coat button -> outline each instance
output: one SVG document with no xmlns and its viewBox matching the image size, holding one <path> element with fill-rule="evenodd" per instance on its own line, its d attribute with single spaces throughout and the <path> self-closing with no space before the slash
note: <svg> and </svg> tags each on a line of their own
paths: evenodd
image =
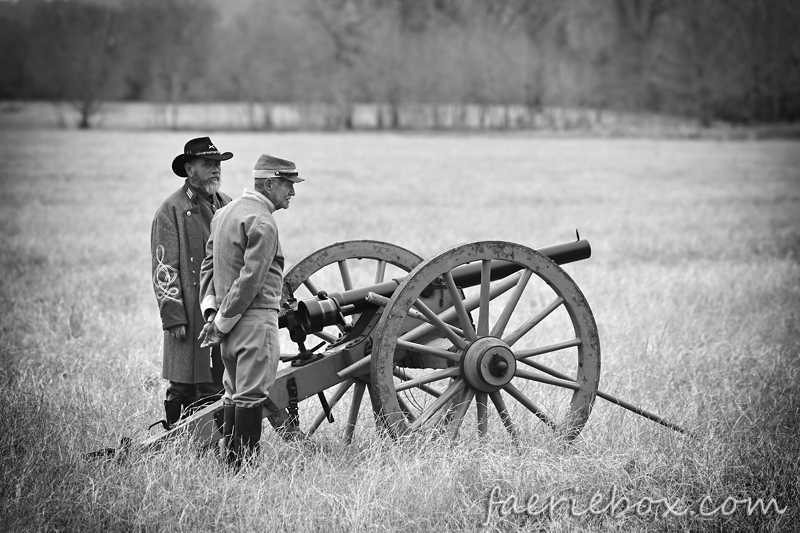
<svg viewBox="0 0 800 533">
<path fill-rule="evenodd" d="M 193 286 L 196 286 L 198 284 L 195 282 L 194 281 Z"/>
<path fill-rule="evenodd" d="M 187 216 L 191 216 L 191 211 L 187 211 Z"/>
<path fill-rule="evenodd" d="M 194 261 L 193 257 L 190 257 L 190 262 L 193 262 Z"/>
</svg>

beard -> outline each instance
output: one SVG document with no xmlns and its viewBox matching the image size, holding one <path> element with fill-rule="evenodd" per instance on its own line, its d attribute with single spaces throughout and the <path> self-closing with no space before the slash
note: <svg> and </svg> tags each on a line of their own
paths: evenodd
<svg viewBox="0 0 800 533">
<path fill-rule="evenodd" d="M 221 180 L 222 179 L 210 178 L 208 180 L 202 181 L 193 182 L 193 180 L 189 180 L 191 185 L 197 189 L 201 191 L 208 196 L 210 196 L 218 192 L 220 188 Z"/>
<path fill-rule="evenodd" d="M 219 179 L 210 179 L 203 184 L 202 190 L 209 196 L 214 194 L 218 192 L 220 188 L 221 180 Z"/>
</svg>

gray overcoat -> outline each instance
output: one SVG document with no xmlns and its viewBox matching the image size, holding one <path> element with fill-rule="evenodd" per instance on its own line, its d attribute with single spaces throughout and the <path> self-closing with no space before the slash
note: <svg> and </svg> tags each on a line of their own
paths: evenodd
<svg viewBox="0 0 800 533">
<path fill-rule="evenodd" d="M 202 201 L 186 181 L 184 185 L 165 200 L 156 212 L 152 225 L 151 234 L 152 281 L 160 312 L 164 337 L 162 377 L 170 381 L 182 383 L 207 383 L 212 381 L 210 366 L 210 348 L 202 349 L 197 338 L 204 323 L 199 303 L 200 268 L 205 252 L 206 243 L 210 234 L 210 212 L 204 212 L 207 207 L 200 205 Z M 186 325 L 186 340 L 172 338 L 167 329 L 179 325 Z M 215 195 L 214 204 L 219 207 L 228 203 L 232 198 L 221 192 Z"/>
</svg>

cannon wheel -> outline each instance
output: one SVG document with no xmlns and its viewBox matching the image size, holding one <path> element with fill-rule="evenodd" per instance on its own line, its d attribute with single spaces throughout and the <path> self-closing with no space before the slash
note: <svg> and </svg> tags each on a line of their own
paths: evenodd
<svg viewBox="0 0 800 533">
<path fill-rule="evenodd" d="M 600 367 L 600 347 L 596 324 L 586 299 L 571 277 L 550 259 L 530 248 L 508 242 L 488 241 L 456 246 L 418 265 L 396 289 L 377 324 L 371 366 L 371 378 L 376 395 L 377 421 L 396 437 L 427 429 L 446 431 L 455 440 L 461 426 L 474 425 L 478 435 L 486 434 L 491 413 L 496 413 L 515 442 L 523 431 L 547 426 L 568 440 L 574 439 L 586 423 L 597 393 Z M 420 327 L 435 328 L 440 335 L 436 343 L 416 344 L 413 331 L 401 334 L 401 327 L 412 307 L 427 317 L 429 324 Z M 481 281 L 470 298 L 453 284 L 452 269 L 475 261 L 481 261 Z M 411 351 L 448 361 L 446 369 L 417 369 L 398 375 L 397 369 L 403 367 L 402 355 Z M 443 292 L 452 298 L 452 307 L 434 312 L 419 299 L 422 291 L 437 281 Z M 409 418 L 397 398 L 422 386 L 436 395 Z M 515 262 L 524 268 L 517 273 L 495 282 L 490 281 L 491 262 L 495 259 Z M 531 414 L 544 424 L 515 425 L 514 419 Z M 532 303 L 518 304 L 532 285 L 537 292 Z M 467 410 L 474 404 L 477 416 L 474 422 L 465 423 Z M 477 327 L 472 322 L 471 310 L 477 310 Z M 509 292 L 504 301 L 495 298 L 505 291 Z M 510 334 L 505 331 L 509 324 L 517 328 Z M 489 320 L 492 306 L 496 320 Z M 554 339 L 557 333 L 565 338 Z"/>
<path fill-rule="evenodd" d="M 290 269 L 284 277 L 281 304 L 294 296 L 295 291 L 302 285 L 306 287 L 312 295 L 327 288 L 316 283 L 312 276 L 330 265 L 337 264 L 342 285 L 345 290 L 355 289 L 350 271 L 349 262 L 353 260 L 370 260 L 375 263 L 374 278 L 369 282 L 377 284 L 384 281 L 386 265 L 393 265 L 408 273 L 421 262 L 422 258 L 406 249 L 396 245 L 384 242 L 371 240 L 352 240 L 333 244 L 318 250 L 303 258 Z M 370 397 L 374 402 L 374 396 L 370 384 L 359 379 L 346 381 L 334 388 L 334 392 L 328 399 L 331 410 L 352 386 L 353 394 L 344 435 L 347 442 L 352 440 L 361 402 L 365 390 L 369 389 Z M 320 412 L 306 431 L 307 435 L 311 436 L 326 418 L 320 407 Z M 337 339 L 328 333 L 322 332 L 317 336 L 330 343 Z M 353 322 L 355 317 L 348 317 L 348 324 Z M 317 398 L 309 398 L 313 403 Z"/>
</svg>

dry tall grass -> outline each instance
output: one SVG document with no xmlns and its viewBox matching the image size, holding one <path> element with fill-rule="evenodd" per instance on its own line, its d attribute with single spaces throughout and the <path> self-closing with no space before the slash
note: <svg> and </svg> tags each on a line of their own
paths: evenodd
<svg viewBox="0 0 800 533">
<path fill-rule="evenodd" d="M 366 237 L 393 242 L 427 257 L 455 243 L 486 239 L 508 240 L 536 247 L 570 240 L 576 227 L 594 246 L 591 260 L 566 267 L 593 307 L 600 328 L 603 357 L 601 387 L 692 428 L 697 441 L 672 432 L 599 400 L 576 446 L 566 448 L 544 432 L 529 432 L 519 448 L 508 443 L 495 417 L 488 440 L 465 436 L 455 447 L 433 440 L 389 442 L 362 425 L 352 446 L 344 446 L 331 430 L 316 435 L 314 448 L 286 444 L 266 430 L 260 462 L 237 477 L 225 471 L 213 454 L 181 441 L 153 455 L 131 455 L 124 461 L 84 462 L 83 453 L 118 443 L 122 437 L 143 438 L 148 424 L 160 416 L 164 384 L 160 377 L 158 318 L 150 284 L 148 245 L 151 216 L 162 199 L 181 184 L 169 171 L 169 163 L 192 133 L 0 131 L 2 170 L 0 261 L 2 272 L 0 444 L 0 529 L 63 531 L 373 530 L 448 531 L 478 530 L 707 531 L 792 531 L 798 519 L 800 468 L 798 370 L 800 343 L 800 155 L 797 143 L 549 139 L 492 135 L 473 136 L 276 134 L 213 134 L 216 145 L 236 154 L 223 168 L 224 190 L 236 197 L 248 183 L 249 169 L 261 151 L 295 160 L 306 177 L 290 210 L 277 214 L 288 263 L 335 241 Z M 728 516 L 652 512 L 573 515 L 562 504 L 551 514 L 523 513 L 527 497 L 540 496 L 532 512 L 559 498 L 575 498 L 577 510 L 585 509 L 596 492 L 607 500 L 611 492 L 632 502 L 663 498 L 678 510 L 718 507 L 728 498 L 774 499 L 785 512 L 747 513 L 742 505 Z M 511 494 L 520 506 L 511 510 Z"/>
</svg>

